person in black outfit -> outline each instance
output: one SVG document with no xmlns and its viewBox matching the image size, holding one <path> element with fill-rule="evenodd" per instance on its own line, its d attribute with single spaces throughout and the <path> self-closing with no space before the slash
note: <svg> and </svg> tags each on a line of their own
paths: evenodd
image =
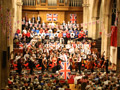
<svg viewBox="0 0 120 90">
<path fill-rule="evenodd" d="M 45 59 L 43 57 L 42 62 L 42 73 L 44 73 L 45 67 Z"/>
<path fill-rule="evenodd" d="M 39 15 L 38 14 L 37 19 L 38 23 L 40 24 L 41 19 Z"/>
<path fill-rule="evenodd" d="M 28 64 L 29 62 L 30 74 L 33 74 L 34 62 L 30 60 L 29 60 Z"/>
<path fill-rule="evenodd" d="M 18 70 L 17 71 L 20 76 L 21 74 L 22 68 L 22 64 L 20 58 L 17 63 L 17 66 Z"/>
<path fill-rule="evenodd" d="M 104 51 L 101 58 L 102 61 L 101 66 L 102 66 L 105 60 L 105 56 L 104 55 L 105 51 Z"/>
<path fill-rule="evenodd" d="M 49 68 L 48 70 L 50 61 L 50 55 L 47 53 L 46 57 L 47 61 L 47 71 L 49 71 Z"/>
<path fill-rule="evenodd" d="M 60 70 L 60 65 L 59 61 L 61 61 L 59 57 L 57 60 L 57 70 Z"/>
<path fill-rule="evenodd" d="M 106 68 L 106 73 L 110 73 L 108 71 L 109 62 L 108 58 L 105 62 L 105 67 L 106 65 L 105 70 Z"/>
<path fill-rule="evenodd" d="M 91 72 L 94 72 L 94 59 L 92 59 L 91 64 Z"/>
<path fill-rule="evenodd" d="M 38 60 L 40 66 L 42 66 L 42 57 L 43 56 L 39 55 Z"/>
</svg>

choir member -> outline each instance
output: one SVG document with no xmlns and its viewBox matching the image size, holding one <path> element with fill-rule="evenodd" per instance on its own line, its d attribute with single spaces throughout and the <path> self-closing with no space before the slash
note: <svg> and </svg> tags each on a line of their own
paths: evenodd
<svg viewBox="0 0 120 90">
<path fill-rule="evenodd" d="M 38 14 L 37 19 L 38 23 L 40 24 L 41 19 L 39 15 Z"/>
<path fill-rule="evenodd" d="M 36 22 L 34 14 L 32 18 L 32 23 L 35 24 Z"/>
</svg>

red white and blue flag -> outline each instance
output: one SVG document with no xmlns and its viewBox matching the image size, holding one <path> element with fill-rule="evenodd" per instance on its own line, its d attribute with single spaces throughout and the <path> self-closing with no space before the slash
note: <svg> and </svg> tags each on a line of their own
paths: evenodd
<svg viewBox="0 0 120 90">
<path fill-rule="evenodd" d="M 58 14 L 47 14 L 47 21 L 57 21 L 58 19 Z"/>
<path fill-rule="evenodd" d="M 75 14 L 70 14 L 70 23 L 74 24 L 77 23 L 77 15 Z"/>
<path fill-rule="evenodd" d="M 61 62 L 61 66 L 60 73 L 64 79 L 69 79 L 70 77 L 70 63 L 68 62 Z"/>
</svg>

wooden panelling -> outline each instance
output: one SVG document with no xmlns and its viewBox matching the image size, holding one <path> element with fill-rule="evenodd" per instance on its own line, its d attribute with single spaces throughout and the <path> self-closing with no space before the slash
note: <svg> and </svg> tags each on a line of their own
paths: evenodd
<svg viewBox="0 0 120 90">
<path fill-rule="evenodd" d="M 55 22 L 62 23 L 65 19 L 65 12 L 51 11 L 23 11 L 23 14 L 22 14 L 24 18 L 27 13 L 27 18 L 32 18 L 33 14 L 37 20 L 38 13 L 40 15 L 41 19 L 41 24 L 44 20 L 45 23 L 48 22 L 47 19 L 47 14 L 58 14 L 58 21 Z"/>
<path fill-rule="evenodd" d="M 25 17 L 26 14 L 28 19 L 33 17 L 33 14 L 36 18 L 38 16 L 39 12 L 37 11 L 23 11 L 22 13 L 22 17 Z"/>
<path fill-rule="evenodd" d="M 47 14 L 58 14 L 58 21 L 57 22 L 61 24 L 64 20 L 67 24 L 68 21 L 70 21 L 70 14 L 77 14 L 77 23 L 79 24 L 83 22 L 83 12 L 81 11 L 82 12 L 78 11 L 80 12 L 76 11 L 23 11 L 23 14 L 22 14 L 24 18 L 27 13 L 27 18 L 32 18 L 33 14 L 36 18 L 38 15 L 39 14 L 41 18 L 41 24 L 44 20 L 44 22 L 48 22 L 47 19 Z"/>
<path fill-rule="evenodd" d="M 50 10 L 57 11 L 55 10 L 60 11 L 83 11 L 83 8 L 81 7 L 76 7 L 62 6 L 23 6 L 22 9 L 25 10 L 44 10 L 42 11 L 47 10 L 52 11 Z"/>
<path fill-rule="evenodd" d="M 65 12 L 52 11 L 39 11 L 39 14 L 42 20 L 42 21 L 47 22 L 48 22 L 47 19 L 47 14 L 58 14 L 58 21 L 55 21 L 61 23 L 65 20 Z"/>
</svg>

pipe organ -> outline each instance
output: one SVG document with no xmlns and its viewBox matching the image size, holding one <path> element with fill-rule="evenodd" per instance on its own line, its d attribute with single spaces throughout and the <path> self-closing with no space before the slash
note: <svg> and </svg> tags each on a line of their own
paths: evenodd
<svg viewBox="0 0 120 90">
<path fill-rule="evenodd" d="M 45 3 L 47 1 L 45 0 L 41 0 L 41 4 L 42 3 Z M 48 1 L 49 1 L 50 0 L 48 0 Z M 39 1 L 40 1 L 40 0 L 39 0 Z"/>
<path fill-rule="evenodd" d="M 64 3 L 64 0 L 59 0 L 60 3 Z"/>
<path fill-rule="evenodd" d="M 48 0 L 48 6 L 57 6 L 57 0 Z"/>
<path fill-rule="evenodd" d="M 67 3 L 69 4 L 69 6 L 71 6 L 71 7 L 79 7 L 82 6 L 83 0 L 22 0 L 23 1 L 23 5 L 25 5 L 25 6 L 35 6 L 37 1 L 37 4 L 39 5 L 40 3 L 46 3 L 47 4 L 46 2 L 48 1 L 48 6 L 57 6 L 57 2 L 59 2 L 59 3 L 64 3 L 65 2 L 65 5 L 67 5 Z M 69 3 L 68 2 L 69 2 Z"/>
</svg>

